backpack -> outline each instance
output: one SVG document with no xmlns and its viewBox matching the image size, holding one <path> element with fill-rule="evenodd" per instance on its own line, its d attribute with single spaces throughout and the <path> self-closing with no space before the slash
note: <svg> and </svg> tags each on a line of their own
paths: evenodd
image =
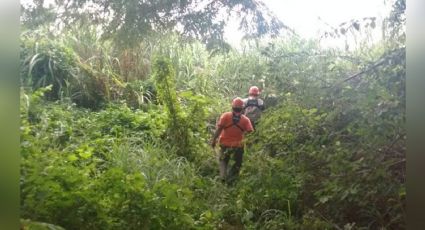
<svg viewBox="0 0 425 230">
<path fill-rule="evenodd" d="M 259 99 L 248 99 L 244 108 L 244 114 L 252 121 L 257 121 L 260 117 L 263 109 L 262 106 L 259 105 L 258 100 Z"/>
<path fill-rule="evenodd" d="M 253 106 L 258 108 L 261 109 L 258 103 L 258 100 L 256 99 L 248 99 L 248 100 L 245 107 L 244 106 L 244 110 L 248 107 L 249 107 Z"/>
<path fill-rule="evenodd" d="M 224 129 L 226 129 L 234 125 L 234 126 L 238 127 L 243 133 L 245 130 L 237 124 L 239 123 L 239 122 L 241 118 L 241 114 L 240 116 L 238 116 L 233 113 L 232 114 L 232 124 L 229 125 L 223 128 Z"/>
</svg>

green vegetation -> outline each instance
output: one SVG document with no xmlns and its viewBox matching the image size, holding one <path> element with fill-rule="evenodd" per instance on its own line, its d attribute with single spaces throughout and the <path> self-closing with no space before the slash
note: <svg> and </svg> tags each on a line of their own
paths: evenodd
<svg viewBox="0 0 425 230">
<path fill-rule="evenodd" d="M 21 216 L 23 229 L 358 229 L 406 229 L 405 172 L 406 133 L 405 126 L 405 64 L 404 1 L 398 0 L 387 20 L 386 38 L 375 45 L 359 41 L 355 50 L 322 49 L 316 40 L 301 40 L 295 36 L 284 36 L 267 41 L 253 37 L 254 45 L 246 45 L 242 52 L 231 48 L 210 49 L 206 40 L 191 39 L 173 32 L 150 28 L 143 38 L 124 47 L 115 39 L 130 32 L 126 26 L 120 27 L 122 31 L 107 30 L 111 37 L 98 33 L 94 25 L 82 20 L 79 27 L 65 28 L 57 35 L 48 27 L 53 21 L 51 12 L 41 7 L 26 10 L 25 14 L 45 15 L 23 23 L 31 30 L 23 30 L 21 37 Z M 260 85 L 267 108 L 258 125 L 256 132 L 247 136 L 247 147 L 240 179 L 234 186 L 226 186 L 218 180 L 218 167 L 214 150 L 208 145 L 220 113 L 230 110 L 230 100 L 236 96 L 245 96 L 250 85 Z M 360 34 L 366 32 L 345 25 L 343 36 L 348 36 L 345 30 Z M 180 8 L 185 10 L 191 1 L 180 1 Z M 124 10 L 131 14 L 131 6 L 127 4 Z M 177 7 L 170 3 L 170 13 Z M 118 1 L 109 1 L 115 8 Z M 137 28 L 136 38 L 143 28 Z M 227 1 L 231 6 L 239 2 Z"/>
</svg>

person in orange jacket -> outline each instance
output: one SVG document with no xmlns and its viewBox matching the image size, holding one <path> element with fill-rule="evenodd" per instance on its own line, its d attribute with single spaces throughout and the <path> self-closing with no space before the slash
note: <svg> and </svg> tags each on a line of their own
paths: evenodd
<svg viewBox="0 0 425 230">
<path fill-rule="evenodd" d="M 243 142 L 245 133 L 254 131 L 249 118 L 242 114 L 244 104 L 241 98 L 238 97 L 232 100 L 232 112 L 226 112 L 222 114 L 216 126 L 216 130 L 211 142 L 211 145 L 214 149 L 218 138 L 219 140 L 220 149 L 219 160 L 219 166 L 220 176 L 223 181 L 232 182 L 239 174 L 239 172 L 242 165 L 242 161 L 244 150 Z M 235 162 L 228 173 L 228 164 L 232 154 Z"/>
</svg>

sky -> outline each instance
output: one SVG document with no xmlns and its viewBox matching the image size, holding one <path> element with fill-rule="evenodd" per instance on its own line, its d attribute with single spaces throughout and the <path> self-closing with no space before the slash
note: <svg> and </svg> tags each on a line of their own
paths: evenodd
<svg viewBox="0 0 425 230">
<path fill-rule="evenodd" d="M 379 26 L 382 18 L 386 16 L 390 9 L 392 1 L 390 0 L 260 0 L 267 5 L 284 24 L 294 29 L 296 33 L 305 38 L 313 38 L 317 37 L 319 31 L 328 28 L 326 24 L 336 27 L 342 23 L 354 19 L 361 19 L 365 17 L 377 17 L 377 26 Z M 238 26 L 236 22 L 231 22 L 226 30 L 225 37 L 231 44 L 239 43 L 242 34 L 236 30 Z"/>
<path fill-rule="evenodd" d="M 304 38 L 316 38 L 321 35 L 320 31 L 324 31 L 330 27 L 328 25 L 335 27 L 344 22 L 354 19 L 361 19 L 365 17 L 377 17 L 376 24 L 378 28 L 381 23 L 383 17 L 387 16 L 394 0 L 258 0 L 266 4 L 283 23 L 293 29 L 299 35 Z M 234 46 L 239 46 L 242 36 L 242 32 L 238 30 L 238 24 L 236 20 L 228 22 L 224 37 L 228 42 Z M 381 34 L 379 28 L 374 30 L 374 37 L 379 40 Z M 46 5 L 54 1 L 52 0 L 44 0 Z M 30 2 L 33 0 L 21 0 L 21 2 Z"/>
</svg>

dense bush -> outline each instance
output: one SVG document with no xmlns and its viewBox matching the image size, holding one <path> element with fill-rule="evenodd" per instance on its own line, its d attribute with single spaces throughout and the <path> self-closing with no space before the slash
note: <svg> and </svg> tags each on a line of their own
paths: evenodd
<svg viewBox="0 0 425 230">
<path fill-rule="evenodd" d="M 22 224 L 24 228 L 38 227 L 57 228 L 49 223 L 69 229 L 397 229 L 405 229 L 405 146 L 406 142 L 405 119 L 405 55 L 402 13 L 401 9 L 393 12 L 395 20 L 390 32 L 399 36 L 367 47 L 361 46 L 353 52 L 320 48 L 319 41 L 308 41 L 293 37 L 255 42 L 254 46 L 247 45 L 242 49 L 210 52 L 200 42 L 187 40 L 174 34 L 148 37 L 132 48 L 121 49 L 109 40 L 100 39 L 93 28 L 82 30 L 71 29 L 58 36 L 42 30 L 21 34 L 21 178 L 20 182 Z M 224 185 L 217 179 L 218 171 L 216 152 L 210 148 L 209 143 L 216 121 L 222 112 L 230 110 L 230 100 L 236 96 L 245 96 L 250 85 L 260 86 L 267 107 L 254 133 L 247 135 L 246 148 L 240 180 L 233 186 Z M 404 1 L 397 1 L 400 8 Z"/>
</svg>

